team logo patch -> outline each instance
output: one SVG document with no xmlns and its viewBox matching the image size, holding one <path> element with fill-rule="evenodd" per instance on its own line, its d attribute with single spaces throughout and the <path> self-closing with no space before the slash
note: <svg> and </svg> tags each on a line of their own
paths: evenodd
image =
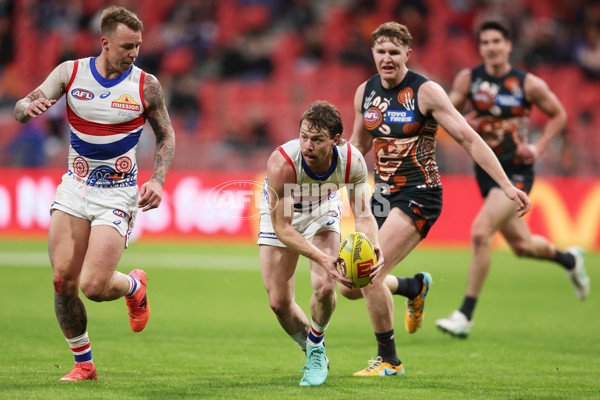
<svg viewBox="0 0 600 400">
<path fill-rule="evenodd" d="M 114 209 L 112 213 L 118 217 L 123 218 L 125 218 L 126 214 L 126 213 L 120 210 L 116 209 Z"/>
<path fill-rule="evenodd" d="M 400 104 L 406 105 L 410 105 L 412 101 L 413 97 L 413 92 L 412 88 L 408 87 L 409 88 L 404 88 L 399 92 L 398 97 L 397 99 Z"/>
<path fill-rule="evenodd" d="M 124 156 L 118 158 L 115 163 L 115 167 L 118 172 L 122 173 L 126 173 L 132 170 L 132 160 L 128 157 Z"/>
<path fill-rule="evenodd" d="M 394 110 L 388 109 L 385 114 L 385 123 L 399 123 L 403 124 L 410 123 L 414 122 L 414 110 Z"/>
<path fill-rule="evenodd" d="M 91 100 L 94 98 L 94 94 L 88 90 L 79 88 L 76 88 L 71 91 L 71 94 L 75 99 L 87 101 L 87 100 Z"/>
<path fill-rule="evenodd" d="M 369 130 L 373 130 L 381 123 L 382 119 L 382 114 L 380 110 L 376 107 L 372 107 L 365 111 L 363 116 L 364 120 L 365 127 Z"/>
<path fill-rule="evenodd" d="M 73 169 L 76 175 L 80 177 L 86 177 L 89 171 L 89 166 L 86 160 L 82 157 L 76 157 L 73 162 Z"/>
<path fill-rule="evenodd" d="M 141 106 L 134 100 L 132 96 L 125 94 L 120 96 L 117 100 L 112 101 L 111 107 L 124 110 L 135 111 L 141 111 Z"/>
</svg>

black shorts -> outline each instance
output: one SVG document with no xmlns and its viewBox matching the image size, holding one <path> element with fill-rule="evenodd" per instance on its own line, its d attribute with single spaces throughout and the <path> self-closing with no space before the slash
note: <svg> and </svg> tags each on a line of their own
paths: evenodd
<svg viewBox="0 0 600 400">
<path fill-rule="evenodd" d="M 371 208 L 380 229 L 392 208 L 396 207 L 411 218 L 420 232 L 423 238 L 426 237 L 430 229 L 441 214 L 442 206 L 442 188 L 411 188 L 405 188 L 393 193 L 389 194 L 374 193 L 371 202 Z"/>
<path fill-rule="evenodd" d="M 530 193 L 534 180 L 534 170 L 533 165 L 503 166 L 508 177 L 514 186 L 526 193 Z M 481 193 L 484 199 L 486 198 L 490 190 L 495 187 L 500 187 L 482 168 L 475 164 L 475 176 Z"/>
</svg>

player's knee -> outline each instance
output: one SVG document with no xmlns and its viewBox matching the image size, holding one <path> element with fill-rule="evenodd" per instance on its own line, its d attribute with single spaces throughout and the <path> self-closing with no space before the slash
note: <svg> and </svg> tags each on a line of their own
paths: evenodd
<svg viewBox="0 0 600 400">
<path fill-rule="evenodd" d="M 360 289 L 356 288 L 351 289 L 345 286 L 341 285 L 339 285 L 339 291 L 341 295 L 348 299 L 353 300 L 359 299 L 363 297 Z"/>
<path fill-rule="evenodd" d="M 70 279 L 64 275 L 55 273 L 53 276 L 53 284 L 55 293 L 59 294 L 63 294 L 70 295 L 77 293 L 77 284 L 76 280 Z"/>
<path fill-rule="evenodd" d="M 275 314 L 279 316 L 286 315 L 291 310 L 292 304 L 291 299 L 278 298 L 270 297 L 269 302 L 270 307 Z"/>
<path fill-rule="evenodd" d="M 494 237 L 490 234 L 490 230 L 476 226 L 473 226 L 471 234 L 471 240 L 474 247 L 481 247 L 490 245 L 493 238 Z"/>
<path fill-rule="evenodd" d="M 99 282 L 93 281 L 87 282 L 81 282 L 81 289 L 83 293 L 88 299 L 92 301 L 99 302 L 103 301 L 105 297 L 105 286 Z"/>
<path fill-rule="evenodd" d="M 320 282 L 315 282 L 313 286 L 313 294 L 318 300 L 330 297 L 335 293 L 335 281 L 330 279 L 319 281 Z"/>
<path fill-rule="evenodd" d="M 531 247 L 529 242 L 523 240 L 519 240 L 511 243 L 511 247 L 514 253 L 517 257 L 526 257 L 530 256 L 531 252 Z"/>
</svg>

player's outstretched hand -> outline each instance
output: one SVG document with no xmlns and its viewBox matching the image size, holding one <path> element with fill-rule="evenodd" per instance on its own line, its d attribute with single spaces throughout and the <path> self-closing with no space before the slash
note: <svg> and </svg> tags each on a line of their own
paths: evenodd
<svg viewBox="0 0 600 400">
<path fill-rule="evenodd" d="M 377 257 L 377 261 L 371 268 L 371 272 L 369 275 L 371 279 L 371 284 L 375 278 L 379 275 L 384 264 L 384 257 L 382 252 L 379 246 L 373 246 L 375 253 Z"/>
<path fill-rule="evenodd" d="M 342 257 L 335 258 L 333 257 L 329 257 L 326 265 L 326 269 L 327 269 L 331 278 L 337 281 L 341 284 L 351 289 L 354 287 L 352 280 L 345 277 L 341 274 L 338 267 Z"/>
<path fill-rule="evenodd" d="M 140 199 L 138 203 L 138 207 L 141 208 L 144 212 L 158 207 L 160 205 L 162 198 L 162 185 L 157 181 L 152 179 L 147 182 L 141 186 L 140 191 Z"/>
<path fill-rule="evenodd" d="M 44 113 L 53 105 L 58 101 L 56 100 L 49 100 L 45 98 L 41 97 L 34 100 L 25 108 L 24 113 L 27 116 L 33 118 Z"/>
<path fill-rule="evenodd" d="M 522 191 L 511 185 L 508 189 L 505 189 L 505 195 L 510 199 L 516 202 L 518 206 L 516 210 L 519 217 L 523 216 L 530 210 L 531 204 L 529 199 L 526 193 Z"/>
</svg>

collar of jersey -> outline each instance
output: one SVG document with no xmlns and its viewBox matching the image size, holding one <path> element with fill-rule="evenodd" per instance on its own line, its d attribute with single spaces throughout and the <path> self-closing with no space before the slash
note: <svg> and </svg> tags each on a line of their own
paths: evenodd
<svg viewBox="0 0 600 400">
<path fill-rule="evenodd" d="M 133 65 L 125 72 L 121 75 L 115 78 L 109 79 L 102 77 L 95 67 L 95 57 L 91 57 L 90 64 L 90 68 L 92 74 L 99 84 L 106 88 L 109 88 L 114 86 L 121 82 L 129 76 L 133 68 Z"/>
<path fill-rule="evenodd" d="M 337 146 L 334 146 L 333 149 L 334 155 L 332 161 L 331 167 L 326 173 L 322 175 L 318 175 L 311 171 L 305 161 L 304 157 L 302 155 L 302 167 L 305 172 L 311 179 L 319 181 L 323 181 L 329 178 L 334 171 L 337 167 L 338 157 L 339 157 L 338 153 Z"/>
</svg>

